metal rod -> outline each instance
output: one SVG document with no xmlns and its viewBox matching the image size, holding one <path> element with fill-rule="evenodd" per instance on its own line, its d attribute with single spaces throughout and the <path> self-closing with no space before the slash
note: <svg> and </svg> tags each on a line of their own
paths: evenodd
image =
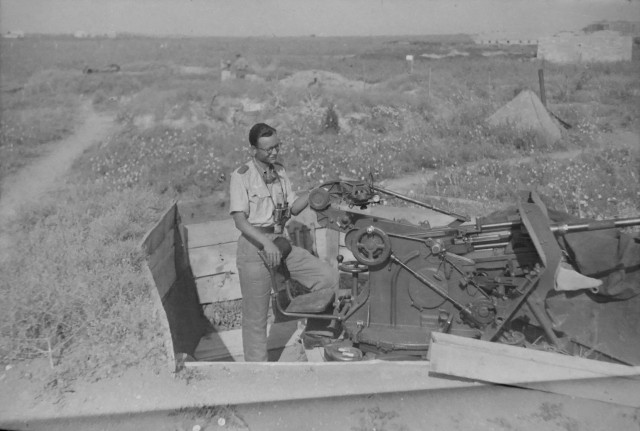
<svg viewBox="0 0 640 431">
<path fill-rule="evenodd" d="M 462 215 L 433 206 L 401 194 L 397 193 L 393 191 L 381 188 L 376 186 L 371 186 L 374 190 L 393 196 L 405 201 L 448 215 L 455 217 L 458 221 L 470 221 L 469 217 Z"/>
<path fill-rule="evenodd" d="M 503 243 L 498 243 L 480 244 L 474 245 L 473 248 L 474 250 L 489 249 L 495 248 L 498 247 L 506 247 L 511 243 L 507 242 L 501 242 Z"/>
</svg>

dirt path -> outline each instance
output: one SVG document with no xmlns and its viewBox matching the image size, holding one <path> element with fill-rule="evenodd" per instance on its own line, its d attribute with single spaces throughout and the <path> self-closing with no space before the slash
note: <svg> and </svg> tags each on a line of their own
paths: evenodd
<svg viewBox="0 0 640 431">
<path fill-rule="evenodd" d="M 440 171 L 436 170 L 429 170 L 406 175 L 402 177 L 388 180 L 382 182 L 381 186 L 400 193 L 412 195 L 423 189 L 426 184 Z M 612 133 L 604 134 L 599 137 L 598 142 L 601 147 L 625 147 L 640 150 L 640 134 L 627 131 L 618 131 Z M 584 150 L 572 150 L 545 154 L 541 156 L 546 156 L 556 160 L 569 159 L 577 157 Z M 508 159 L 500 161 L 501 163 L 514 165 L 518 163 L 524 163 L 531 162 L 534 158 L 539 156 L 528 156 Z M 486 162 L 482 161 L 475 164 Z"/>
<path fill-rule="evenodd" d="M 76 158 L 86 149 L 95 143 L 106 138 L 114 127 L 113 118 L 105 114 L 101 114 L 94 111 L 89 101 L 82 106 L 78 129 L 72 135 L 51 145 L 48 154 L 35 161 L 4 181 L 1 186 L 0 197 L 0 260 L 4 259 L 5 253 L 10 247 L 9 239 L 6 230 L 7 222 L 13 217 L 20 206 L 26 203 L 34 201 L 45 193 L 55 188 L 58 181 L 69 169 Z"/>
</svg>

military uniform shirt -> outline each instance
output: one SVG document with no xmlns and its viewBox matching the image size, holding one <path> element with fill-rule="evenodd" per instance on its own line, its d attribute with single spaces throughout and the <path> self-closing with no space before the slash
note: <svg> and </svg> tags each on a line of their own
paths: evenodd
<svg viewBox="0 0 640 431">
<path fill-rule="evenodd" d="M 290 181 L 283 166 L 277 162 L 273 165 L 277 174 L 278 178 L 270 184 L 266 184 L 262 173 L 258 168 L 258 162 L 251 160 L 233 172 L 230 179 L 230 206 L 229 213 L 244 212 L 250 224 L 261 227 L 272 227 L 275 223 L 273 213 L 277 203 L 285 204 L 285 197 L 289 206 L 297 198 L 291 187 Z"/>
</svg>

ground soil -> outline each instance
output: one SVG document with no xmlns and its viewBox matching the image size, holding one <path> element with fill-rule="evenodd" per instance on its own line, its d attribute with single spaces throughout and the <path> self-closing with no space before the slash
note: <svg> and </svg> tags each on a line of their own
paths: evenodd
<svg viewBox="0 0 640 431">
<path fill-rule="evenodd" d="M 325 410 L 305 404 L 253 405 L 234 407 L 206 407 L 177 411 L 153 409 L 148 406 L 183 405 L 184 399 L 193 399 L 199 388 L 213 388 L 217 383 L 192 371 L 174 374 L 165 368 L 149 369 L 143 366 L 132 367 L 122 375 L 92 383 L 78 381 L 66 392 L 53 396 L 42 389 L 50 366 L 45 359 L 26 363 L 10 364 L 0 371 L 0 425 L 4 416 L 16 417 L 6 410 L 7 406 L 20 406 L 24 414 L 52 418 L 77 411 L 94 412 L 96 416 L 68 420 L 63 418 L 14 423 L 9 425 L 18 429 L 82 429 L 86 430 L 123 429 L 196 430 L 195 425 L 207 429 L 254 429 L 335 429 L 368 430 L 372 429 L 405 430 L 420 429 L 432 425 L 452 429 L 597 429 L 603 423 L 588 422 L 589 414 L 603 408 L 601 403 L 594 404 L 540 392 L 511 389 L 509 394 L 501 393 L 502 406 L 483 405 L 482 410 L 470 408 L 472 404 L 485 403 L 483 399 L 470 397 L 469 391 L 454 396 L 452 391 L 435 397 L 426 393 L 383 397 L 372 395 L 367 398 L 340 398 L 340 404 L 333 405 L 331 399 L 324 399 Z M 110 116 L 94 112 L 90 105 L 84 105 L 79 126 L 73 135 L 52 145 L 51 152 L 3 183 L 0 207 L 0 228 L 21 204 L 37 198 L 60 182 L 75 158 L 91 145 L 105 138 L 115 126 Z M 405 192 L 427 180 L 431 174 L 421 172 L 387 182 L 385 187 Z M 640 145 L 638 133 L 621 132 L 603 137 L 602 145 L 621 144 L 632 147 Z M 630 410 L 607 416 L 618 421 L 617 426 L 638 420 Z M 428 402 L 436 408 L 429 423 L 424 421 L 427 415 L 415 414 L 421 411 L 418 401 Z M 144 414 L 109 416 L 109 412 L 143 410 Z M 463 412 L 457 408 L 463 398 L 468 400 L 470 410 Z M 0 249 L 7 250 L 8 236 L 0 234 Z M 576 151 L 555 154 L 557 158 L 575 157 Z M 310 418 L 322 419 L 314 424 L 309 423 Z M 300 408 L 308 413 L 300 415 Z"/>
</svg>

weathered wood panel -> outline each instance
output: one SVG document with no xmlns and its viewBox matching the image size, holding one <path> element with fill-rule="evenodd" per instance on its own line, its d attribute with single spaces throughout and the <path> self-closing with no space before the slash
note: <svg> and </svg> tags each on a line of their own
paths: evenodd
<svg viewBox="0 0 640 431">
<path fill-rule="evenodd" d="M 156 265 L 150 269 L 154 279 L 155 285 L 162 300 L 163 300 L 177 279 L 174 248 L 171 248 L 168 253 L 163 255 L 159 254 L 155 255 Z"/>
<path fill-rule="evenodd" d="M 141 248 L 148 254 L 147 263 L 161 299 L 162 300 L 176 280 L 176 255 L 175 251 L 176 235 L 176 214 L 177 208 L 175 202 L 163 215 L 160 220 L 147 234 L 141 243 Z"/>
<path fill-rule="evenodd" d="M 147 261 L 150 269 L 154 271 L 158 265 L 162 265 L 165 261 L 167 256 L 170 255 L 175 256 L 175 236 L 173 231 L 168 231 L 165 235 L 163 239 L 155 249 L 148 257 Z"/>
<path fill-rule="evenodd" d="M 212 214 L 220 214 L 220 210 L 225 205 L 227 201 L 223 193 L 195 201 L 186 202 L 182 201 L 177 202 L 178 210 L 181 218 L 181 222 L 186 225 L 207 222 L 212 220 Z"/>
<path fill-rule="evenodd" d="M 234 300 L 238 299 L 242 297 L 240 286 L 239 277 L 236 272 L 228 272 L 200 278 L 195 280 L 198 293 L 199 300 L 201 304 L 213 303 L 218 302 Z"/>
<path fill-rule="evenodd" d="M 177 205 L 173 204 L 163 215 L 157 224 L 148 232 L 138 247 L 148 254 L 148 260 L 143 263 L 143 272 L 148 283 L 152 286 L 150 293 L 154 306 L 154 312 L 162 327 L 164 345 L 168 360 L 168 366 L 171 371 L 176 371 L 176 362 L 171 329 L 163 303 L 163 299 L 176 279 L 175 266 L 174 232 L 176 219 Z M 152 265 L 155 270 L 151 270 Z"/>
<path fill-rule="evenodd" d="M 145 278 L 151 287 L 150 293 L 153 303 L 155 316 L 160 323 L 162 330 L 163 345 L 167 356 L 167 364 L 169 371 L 174 372 L 176 369 L 176 361 L 170 325 L 162 303 L 162 298 L 158 289 L 154 289 L 155 281 L 152 273 L 147 264 L 143 263 L 143 271 L 145 275 Z"/>
<path fill-rule="evenodd" d="M 194 277 L 197 278 L 213 275 L 226 272 L 233 272 L 237 273 L 236 264 L 236 256 L 237 244 L 235 243 L 218 244 L 205 247 L 191 248 L 189 251 L 191 266 Z"/>
<path fill-rule="evenodd" d="M 240 235 L 240 231 L 236 229 L 233 219 L 229 218 L 224 220 L 208 221 L 210 222 L 186 225 L 188 248 L 194 248 L 237 241 Z"/>
<path fill-rule="evenodd" d="M 174 202 L 164 214 L 156 225 L 145 236 L 141 243 L 141 247 L 145 250 L 148 255 L 152 255 L 164 240 L 166 235 L 174 230 L 174 226 L 176 225 L 177 210 L 177 206 Z"/>
<path fill-rule="evenodd" d="M 536 350 L 477 340 L 441 333 L 432 333 L 431 343 L 429 351 L 430 368 L 432 373 L 481 381 L 515 386 L 634 407 L 640 407 L 640 367 L 632 367 Z"/>
</svg>

